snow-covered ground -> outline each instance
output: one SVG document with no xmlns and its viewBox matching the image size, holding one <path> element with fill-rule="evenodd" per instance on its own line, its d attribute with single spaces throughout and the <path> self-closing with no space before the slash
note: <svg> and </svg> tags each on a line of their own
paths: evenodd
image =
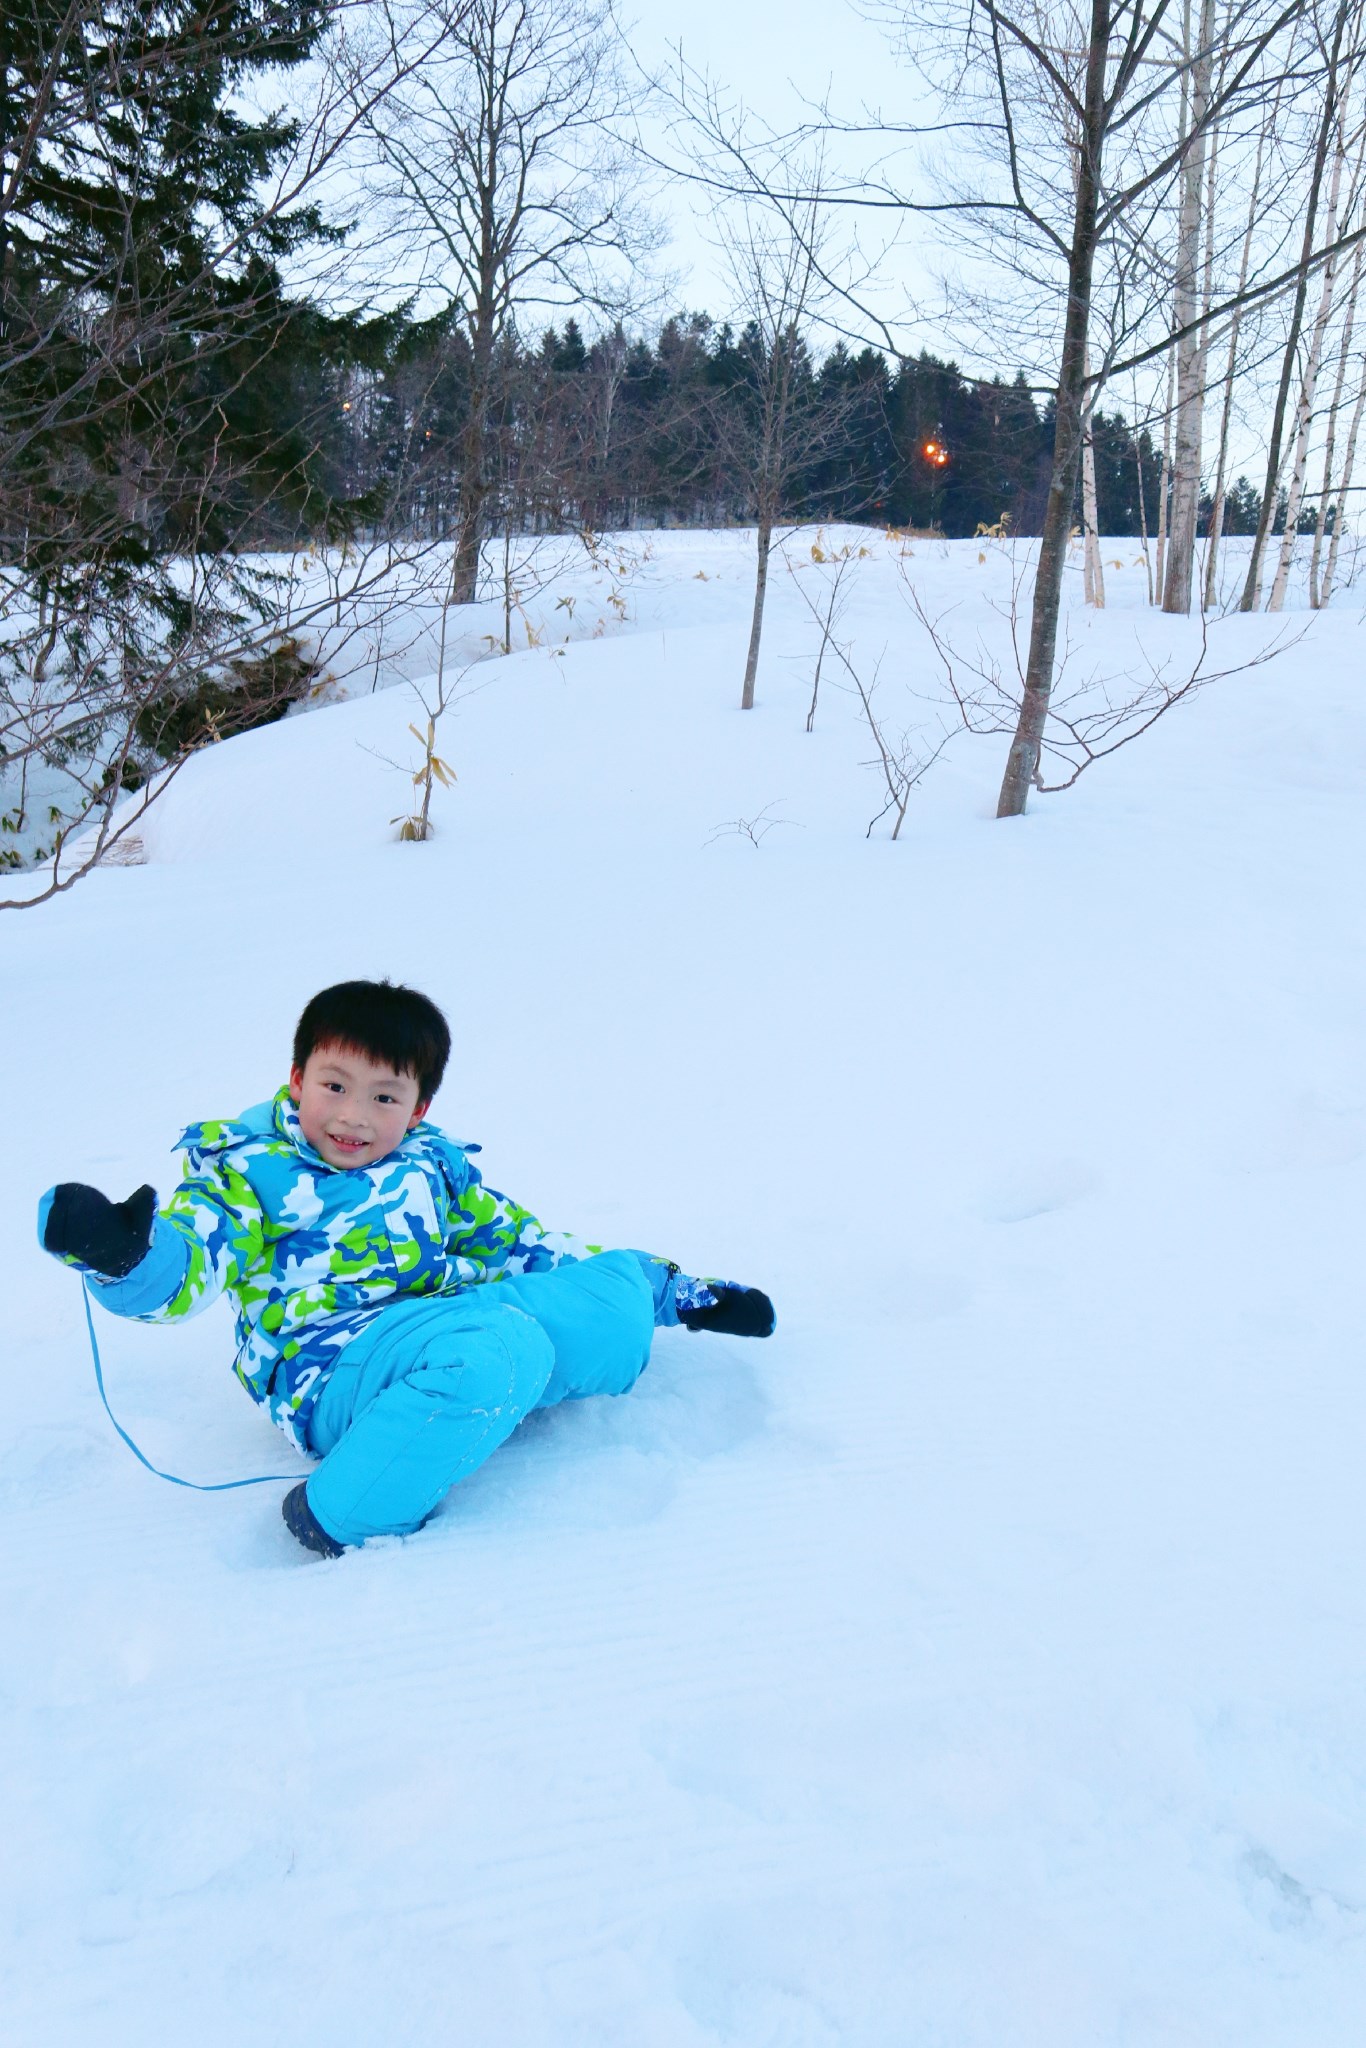
<svg viewBox="0 0 1366 2048">
<path fill-rule="evenodd" d="M 892 845 L 858 705 L 829 670 L 807 735 L 815 628 L 780 574 L 754 712 L 737 710 L 748 601 L 743 536 L 657 536 L 612 630 L 480 665 L 441 730 L 457 786 L 437 796 L 434 841 L 396 844 L 422 717 L 402 681 L 198 755 L 146 819 L 146 865 L 102 870 L 56 903 L 0 921 L 6 1060 L 6 1405 L 0 1454 L 3 2036 L 18 2048 L 192 2040 L 198 2048 L 713 2048 L 1349 2048 L 1366 2011 L 1366 1436 L 1361 1239 L 1366 1162 L 1366 729 L 1361 610 L 1347 594 L 1277 661 L 1214 686 L 1019 823 L 992 820 L 1004 743 L 958 737 L 930 773 Z M 55 1178 L 170 1187 L 179 1127 L 259 1100 L 283 1078 L 294 1017 L 316 986 L 355 973 L 409 979 L 448 1008 L 457 1048 L 435 1115 L 545 1221 L 769 1287 L 781 1321 L 768 1345 L 666 1334 L 633 1395 L 535 1416 L 419 1536 L 321 1564 L 291 1544 L 272 1487 L 206 1497 L 159 1484 L 132 1461 L 98 1409 L 76 1284 L 32 1245 L 35 1197 Z M 156 1462 L 202 1480 L 288 1467 L 290 1455 L 230 1379 L 227 1311 L 169 1332 L 100 1320 L 113 1404 Z M 892 724 L 939 729 L 938 672 L 901 593 L 903 568 L 960 640 L 1000 641 L 1010 562 L 999 549 L 879 542 L 855 569 L 846 630 Z M 1189 657 L 1199 629 L 1146 611 L 1133 544 L 1116 544 L 1106 613 L 1071 613 L 1078 663 L 1118 677 Z M 1278 622 L 1254 617 L 1214 629 L 1220 667 L 1268 644 Z"/>
</svg>

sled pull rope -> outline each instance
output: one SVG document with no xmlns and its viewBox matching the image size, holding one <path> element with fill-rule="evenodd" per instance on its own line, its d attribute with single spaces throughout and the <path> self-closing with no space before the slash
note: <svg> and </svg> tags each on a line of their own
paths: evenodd
<svg viewBox="0 0 1366 2048">
<path fill-rule="evenodd" d="M 215 1492 L 298 1478 L 300 1473 L 262 1475 L 209 1484 L 192 1481 L 164 1471 L 152 1464 L 114 1415 L 106 1393 L 88 1286 L 82 1275 L 82 1291 L 97 1388 L 106 1413 L 118 1436 L 147 1470 L 164 1481 L 193 1490 Z"/>
</svg>

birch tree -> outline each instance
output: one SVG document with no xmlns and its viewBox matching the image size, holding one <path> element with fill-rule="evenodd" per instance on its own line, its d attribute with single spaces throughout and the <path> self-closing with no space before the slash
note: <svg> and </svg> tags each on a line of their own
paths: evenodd
<svg viewBox="0 0 1366 2048">
<path fill-rule="evenodd" d="M 1278 612 L 1283 608 L 1294 553 L 1307 476 L 1311 430 L 1326 335 L 1333 310 L 1337 268 L 1338 217 L 1347 152 L 1347 140 L 1344 130 L 1348 96 L 1343 93 L 1325 223 L 1325 237 L 1330 253 L 1321 270 L 1318 309 L 1309 333 L 1298 399 L 1283 535 L 1268 605 L 1269 611 Z"/>
<path fill-rule="evenodd" d="M 1235 381 L 1244 312 L 1243 299 L 1248 283 L 1254 239 L 1262 195 L 1264 162 L 1282 96 L 1276 91 L 1258 126 L 1254 160 L 1244 233 L 1242 237 L 1233 308 L 1228 321 L 1226 363 L 1222 380 L 1222 396 L 1208 541 L 1204 573 L 1204 609 L 1213 609 L 1218 599 L 1218 567 L 1225 512 L 1229 448 L 1233 410 Z M 1213 344 L 1212 330 L 1206 328 L 1206 348 Z"/>
<path fill-rule="evenodd" d="M 1246 613 L 1258 609 L 1261 600 L 1266 549 L 1271 530 L 1282 472 L 1286 420 L 1319 235 L 1319 213 L 1324 181 L 1337 130 L 1344 79 L 1343 56 L 1349 46 L 1349 27 L 1360 18 L 1359 0 L 1336 0 L 1330 19 L 1322 70 L 1322 106 L 1310 160 L 1300 259 L 1291 291 L 1288 328 L 1274 403 L 1259 516 L 1239 609 Z M 1333 260 L 1337 243 L 1329 241 L 1319 253 L 1322 261 Z"/>
<path fill-rule="evenodd" d="M 1356 333 L 1356 315 L 1366 253 L 1366 242 L 1359 242 L 1353 255 L 1347 292 L 1335 384 L 1326 430 L 1319 503 L 1309 570 L 1309 603 L 1314 610 L 1326 604 L 1330 596 L 1340 540 L 1340 528 L 1346 512 L 1346 496 L 1350 488 L 1362 406 L 1366 399 L 1366 380 L 1358 359 L 1357 372 L 1360 385 L 1346 442 L 1345 459 L 1340 477 L 1336 469 L 1337 427 L 1344 404 Z M 1325 538 L 1331 526 L 1327 571 L 1320 577 Z"/>
<path fill-rule="evenodd" d="M 763 629 L 770 561 L 780 520 L 799 503 L 801 472 L 810 468 L 835 427 L 828 404 L 823 406 L 811 375 L 805 332 L 824 290 L 825 236 L 817 178 L 798 199 L 766 203 L 751 198 L 722 230 L 734 308 L 744 324 L 742 380 L 732 394 L 732 417 L 741 430 L 742 446 L 734 450 L 750 476 L 756 527 L 755 583 L 740 708 L 753 709 Z"/>
<path fill-rule="evenodd" d="M 1366 364 L 1358 364 L 1358 375 L 1361 380 L 1351 420 L 1342 470 L 1333 507 L 1333 523 L 1327 563 L 1318 600 L 1320 605 L 1327 605 L 1334 589 L 1345 522 L 1347 496 L 1351 490 L 1358 440 L 1366 404 Z"/>
<path fill-rule="evenodd" d="M 1182 44 L 1187 73 L 1183 83 L 1183 132 L 1188 138 L 1179 173 L 1179 218 L 1173 296 L 1173 321 L 1179 334 L 1174 363 L 1175 405 L 1167 555 L 1161 607 L 1168 613 L 1187 613 L 1191 610 L 1193 569 L 1199 510 L 1207 330 L 1196 325 L 1197 301 L 1201 286 L 1203 227 L 1201 205 L 1204 192 L 1210 104 L 1216 44 L 1217 0 L 1202 0 L 1192 48 L 1190 0 L 1185 0 Z"/>
<path fill-rule="evenodd" d="M 1006 191 L 968 201 L 981 221 L 990 209 L 1009 210 L 1016 235 L 1025 228 L 1054 255 L 1060 275 L 1061 330 L 1056 381 L 1054 460 L 1035 573 L 1028 650 L 1019 713 L 998 801 L 998 816 L 1022 813 L 1038 766 L 1050 706 L 1067 544 L 1077 491 L 1088 388 L 1116 367 L 1116 355 L 1136 337 L 1126 298 L 1133 290 L 1147 223 L 1176 190 L 1200 196 L 1205 144 L 1211 131 L 1262 94 L 1279 45 L 1301 11 L 1297 0 L 1283 6 L 1237 5 L 1222 28 L 1222 75 L 1212 82 L 1212 11 L 1202 8 L 1202 37 L 1173 63 L 1168 54 L 1178 16 L 1168 0 L 1092 0 L 1089 7 L 1037 5 L 1025 11 L 1004 0 L 984 0 L 967 22 L 967 38 L 991 83 Z M 1064 119 L 1050 140 L 1072 156 L 1071 207 L 1061 217 L 1046 186 L 1050 138 L 1037 133 L 1039 109 L 1060 103 Z M 1106 361 L 1088 369 L 1098 266 L 1109 298 Z M 1199 275 L 1191 268 L 1183 310 L 1168 344 L 1179 347 L 1208 323 L 1192 302 Z M 1198 403 L 1198 355 L 1186 357 L 1187 417 Z M 1139 360 L 1160 354 L 1160 345 L 1138 353 Z"/>
</svg>

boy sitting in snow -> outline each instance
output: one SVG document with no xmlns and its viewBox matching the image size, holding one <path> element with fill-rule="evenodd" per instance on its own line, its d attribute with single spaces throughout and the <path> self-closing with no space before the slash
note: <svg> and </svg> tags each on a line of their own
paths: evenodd
<svg viewBox="0 0 1366 2048">
<path fill-rule="evenodd" d="M 443 1013 L 420 993 L 386 983 L 352 981 L 324 990 L 307 1005 L 296 1030 L 289 1086 L 236 1121 L 199 1123 L 183 1134 L 189 1172 L 160 1214 L 150 1185 L 117 1204 L 85 1184 L 60 1184 L 41 1201 L 38 1233 L 46 1250 L 87 1273 L 98 1299 L 116 1315 L 169 1322 L 201 1311 L 227 1287 L 238 1307 L 238 1378 L 290 1437 L 322 1463 L 284 1498 L 283 1517 L 300 1544 L 329 1558 L 376 1535 L 414 1532 L 454 1484 L 477 1468 L 533 1408 L 594 1394 L 626 1392 L 646 1366 L 656 1324 L 766 1337 L 775 1326 L 772 1305 L 761 1291 L 685 1277 L 672 1263 L 632 1251 L 602 1251 L 544 1230 L 532 1214 L 483 1184 L 467 1153 L 423 1118 L 445 1070 L 451 1039 Z"/>
</svg>

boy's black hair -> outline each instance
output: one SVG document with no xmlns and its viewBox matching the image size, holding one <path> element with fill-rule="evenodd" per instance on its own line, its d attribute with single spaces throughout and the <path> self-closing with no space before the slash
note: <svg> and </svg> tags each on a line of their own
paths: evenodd
<svg viewBox="0 0 1366 2048">
<path fill-rule="evenodd" d="M 450 1031 L 444 1015 L 430 999 L 413 989 L 383 981 L 352 980 L 329 987 L 313 997 L 302 1012 L 293 1040 L 293 1063 L 302 1069 L 311 1053 L 324 1045 L 348 1049 L 418 1080 L 420 1101 L 429 1101 L 440 1085 L 450 1052 Z"/>
</svg>

